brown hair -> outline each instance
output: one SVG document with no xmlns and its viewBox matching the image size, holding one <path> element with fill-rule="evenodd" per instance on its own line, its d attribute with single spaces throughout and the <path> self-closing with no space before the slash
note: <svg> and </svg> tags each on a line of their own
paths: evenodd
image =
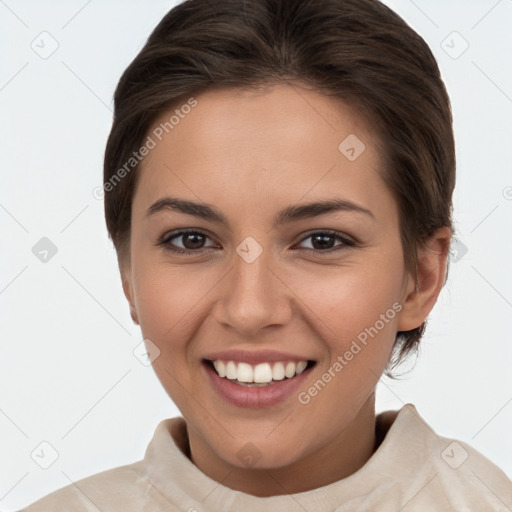
<svg viewBox="0 0 512 512">
<path fill-rule="evenodd" d="M 277 83 L 304 84 L 316 91 L 345 101 L 376 128 L 383 149 L 382 175 L 398 204 L 400 215 L 400 229 L 405 265 L 417 280 L 417 248 L 428 240 L 437 228 L 447 226 L 452 230 L 452 194 L 455 183 L 455 153 L 450 102 L 435 59 L 427 44 L 401 17 L 377 0 L 185 0 L 167 13 L 149 37 L 145 45 L 120 78 L 114 97 L 114 120 L 106 148 L 104 166 L 105 211 L 107 228 L 120 258 L 128 251 L 131 220 L 131 206 L 137 179 L 137 162 L 132 161 L 133 171 L 125 165 L 143 143 L 152 123 L 157 116 L 190 97 L 212 88 L 258 88 Z M 425 323 L 407 332 L 398 332 L 387 374 L 407 355 L 415 351 L 426 327 Z"/>
</svg>

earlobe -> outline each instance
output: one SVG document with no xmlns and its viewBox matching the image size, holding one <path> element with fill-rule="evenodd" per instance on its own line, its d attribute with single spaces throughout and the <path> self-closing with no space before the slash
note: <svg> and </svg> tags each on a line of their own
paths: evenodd
<svg viewBox="0 0 512 512">
<path fill-rule="evenodd" d="M 400 315 L 397 328 L 398 331 L 408 331 L 419 327 L 425 320 L 433 308 L 445 281 L 447 264 L 447 259 L 451 236 L 451 231 L 449 227 L 444 227 L 438 229 L 426 244 L 426 245 L 418 250 L 418 261 L 417 265 L 418 281 L 414 282 L 413 277 L 409 276 L 408 288 L 403 303 L 403 308 Z"/>
<path fill-rule="evenodd" d="M 135 307 L 134 306 L 131 302 L 130 305 L 130 314 L 132 319 L 135 324 L 140 325 L 138 319 Z"/>
<path fill-rule="evenodd" d="M 130 314 L 132 321 L 136 324 L 140 326 L 135 306 L 134 301 L 133 287 L 131 281 L 131 276 L 127 277 L 131 269 L 124 267 L 121 270 L 121 274 L 122 286 L 125 296 L 128 301 L 130 310 Z"/>
</svg>

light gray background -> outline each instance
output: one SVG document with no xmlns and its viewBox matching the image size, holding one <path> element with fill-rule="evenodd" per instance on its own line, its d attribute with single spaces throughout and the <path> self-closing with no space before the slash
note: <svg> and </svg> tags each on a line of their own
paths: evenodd
<svg viewBox="0 0 512 512">
<path fill-rule="evenodd" d="M 174 5 L 174 1 L 56 1 L 0 0 L 0 106 L 1 110 L 0 267 L 0 508 L 13 511 L 52 491 L 90 475 L 141 459 L 159 421 L 179 414 L 154 375 L 131 351 L 142 341 L 138 327 L 132 324 L 122 291 L 113 247 L 107 238 L 101 202 L 91 192 L 102 183 L 102 157 L 111 122 L 112 95 L 118 79 L 163 15 Z M 400 382 L 383 379 L 378 390 L 378 410 L 397 408 L 411 401 L 438 434 L 468 442 L 512 476 L 512 349 L 510 329 L 512 306 L 512 169 L 510 152 L 512 139 L 512 0 L 387 0 L 388 4 L 425 38 L 437 58 L 452 101 L 457 149 L 457 182 L 454 201 L 459 252 L 453 256 L 449 280 L 433 312 L 415 370 Z M 58 252 L 46 262 L 40 261 L 31 250 L 42 237 L 50 238 Z M 51 462 L 52 450 L 43 441 L 50 443 L 59 456 L 47 470 L 37 465 Z M 35 53 L 52 50 L 52 44 L 59 46 L 51 56 Z"/>
</svg>

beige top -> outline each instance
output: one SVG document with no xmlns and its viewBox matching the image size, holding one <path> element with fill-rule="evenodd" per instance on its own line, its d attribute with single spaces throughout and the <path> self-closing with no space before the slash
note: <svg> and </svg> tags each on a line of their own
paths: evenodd
<svg viewBox="0 0 512 512">
<path fill-rule="evenodd" d="M 261 512 L 305 512 L 326 511 L 330 512 L 373 511 L 391 512 L 444 511 L 512 511 L 512 483 L 500 469 L 478 452 L 463 442 L 438 436 L 419 415 L 413 404 L 406 404 L 399 412 L 391 411 L 377 415 L 377 429 L 385 434 L 385 438 L 371 458 L 357 472 L 337 482 L 309 491 L 295 494 L 261 498 L 228 488 L 210 478 L 199 470 L 186 455 L 189 451 L 186 421 L 181 416 L 160 421 L 148 446 L 143 460 L 96 474 L 51 493 L 23 510 L 27 512 L 128 512 L 132 511 L 163 512 Z"/>
</svg>

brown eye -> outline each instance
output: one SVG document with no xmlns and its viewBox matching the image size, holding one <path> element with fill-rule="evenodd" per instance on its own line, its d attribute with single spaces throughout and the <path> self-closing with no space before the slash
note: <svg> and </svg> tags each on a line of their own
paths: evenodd
<svg viewBox="0 0 512 512">
<path fill-rule="evenodd" d="M 199 249 L 203 247 L 204 241 L 204 235 L 197 233 L 188 233 L 180 236 L 183 244 L 186 249 Z"/>
<path fill-rule="evenodd" d="M 331 252 L 354 246 L 355 242 L 346 236 L 336 232 L 324 231 L 326 232 L 317 232 L 309 234 L 302 242 L 311 239 L 312 248 L 305 248 L 316 252 Z M 333 244 L 337 241 L 342 243 L 341 244 L 335 245 Z"/>
<path fill-rule="evenodd" d="M 163 247 L 167 250 L 176 253 L 190 255 L 198 254 L 209 248 L 214 247 L 214 245 L 205 245 L 207 240 L 211 240 L 209 236 L 199 231 L 193 230 L 189 230 L 164 235 L 158 245 Z M 356 246 L 356 242 L 347 236 L 336 232 L 324 231 L 319 231 L 308 235 L 301 241 L 311 240 L 312 248 L 302 247 L 300 248 L 315 253 L 330 253 Z M 335 245 L 335 242 L 342 242 Z"/>
<path fill-rule="evenodd" d="M 207 235 L 199 231 L 189 230 L 191 231 L 181 231 L 177 233 L 165 235 L 159 243 L 158 245 L 162 246 L 166 249 L 173 252 L 189 254 L 200 253 L 204 249 L 212 246 L 205 246 L 206 240 L 210 239 Z"/>
</svg>

